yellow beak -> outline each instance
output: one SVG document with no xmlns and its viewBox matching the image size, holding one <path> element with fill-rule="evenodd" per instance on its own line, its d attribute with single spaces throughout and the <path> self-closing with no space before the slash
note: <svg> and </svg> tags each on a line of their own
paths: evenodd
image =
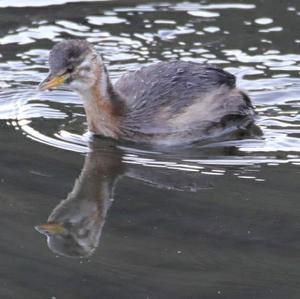
<svg viewBox="0 0 300 299">
<path fill-rule="evenodd" d="M 58 223 L 45 223 L 47 224 L 42 224 L 35 227 L 40 233 L 45 234 L 60 234 L 64 232 L 65 230 L 64 226 L 62 224 Z"/>
<path fill-rule="evenodd" d="M 55 88 L 61 85 L 68 77 L 65 73 L 65 75 L 56 76 L 52 76 L 51 74 L 44 79 L 39 85 L 39 89 L 42 91 L 49 90 L 47 89 Z"/>
</svg>

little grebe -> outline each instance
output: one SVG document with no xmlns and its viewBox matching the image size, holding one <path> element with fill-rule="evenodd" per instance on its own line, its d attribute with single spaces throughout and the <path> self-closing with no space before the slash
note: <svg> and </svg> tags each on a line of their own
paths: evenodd
<svg viewBox="0 0 300 299">
<path fill-rule="evenodd" d="M 235 87 L 235 76 L 212 65 L 181 61 L 161 62 L 149 66 L 143 67 L 139 70 L 125 74 L 112 86 L 108 73 L 101 57 L 96 51 L 91 44 L 83 40 L 68 40 L 56 44 L 51 51 L 49 56 L 50 72 L 48 76 L 40 85 L 40 90 L 47 90 L 58 86 L 63 83 L 69 84 L 72 89 L 78 92 L 83 102 L 89 129 L 92 133 L 118 139 L 168 145 L 187 143 L 208 138 L 214 136 L 218 136 L 253 122 L 255 112 L 250 100 L 245 93 Z"/>
</svg>

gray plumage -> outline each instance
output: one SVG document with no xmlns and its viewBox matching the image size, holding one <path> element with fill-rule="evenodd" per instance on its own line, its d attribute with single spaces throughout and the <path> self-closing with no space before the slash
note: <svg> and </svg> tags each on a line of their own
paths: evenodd
<svg viewBox="0 0 300 299">
<path fill-rule="evenodd" d="M 211 65 L 180 61 L 162 62 L 142 68 L 135 72 L 125 74 L 115 84 L 115 90 L 121 94 L 122 98 L 126 100 L 127 113 L 122 123 L 125 133 L 129 135 L 130 139 L 145 139 L 150 138 L 155 142 L 161 143 L 161 138 L 164 143 L 177 143 L 190 142 L 205 138 L 209 135 L 220 135 L 228 123 L 233 130 L 234 126 L 229 120 L 238 120 L 239 125 L 244 119 L 248 123 L 253 120 L 254 110 L 249 97 L 235 87 L 235 76 L 223 70 Z"/>
<path fill-rule="evenodd" d="M 87 42 L 83 40 L 67 40 L 69 41 L 64 41 L 57 44 L 53 47 L 50 53 L 49 59 L 49 63 L 51 67 L 51 73 L 55 74 L 60 73 L 69 69 L 75 68 L 82 60 L 85 54 L 93 50 L 92 49 L 91 45 Z"/>
</svg>

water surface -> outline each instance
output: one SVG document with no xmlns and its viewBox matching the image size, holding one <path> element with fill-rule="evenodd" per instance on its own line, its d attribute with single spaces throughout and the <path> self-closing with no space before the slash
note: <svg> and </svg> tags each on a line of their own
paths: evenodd
<svg viewBox="0 0 300 299">
<path fill-rule="evenodd" d="M 300 8 L 296 0 L 278 2 L 270 1 L 172 1 L 160 2 L 138 1 L 42 1 L 0 1 L 0 153 L 0 202 L 1 206 L 0 247 L 1 267 L 0 298 L 221 298 L 240 299 L 255 298 L 300 298 L 299 214 L 300 114 L 299 43 Z M 238 85 L 249 93 L 258 113 L 257 123 L 264 132 L 261 138 L 211 143 L 169 150 L 156 150 L 125 145 L 117 145 L 98 138 L 89 144 L 82 104 L 75 94 L 64 88 L 46 93 L 38 92 L 36 86 L 47 74 L 47 56 L 53 44 L 66 38 L 83 38 L 93 43 L 103 55 L 113 81 L 126 72 L 154 62 L 178 59 L 213 63 L 235 74 Z M 60 240 L 47 240 L 34 227 L 55 218 L 82 220 L 75 230 L 80 236 L 76 243 L 71 237 Z"/>
</svg>

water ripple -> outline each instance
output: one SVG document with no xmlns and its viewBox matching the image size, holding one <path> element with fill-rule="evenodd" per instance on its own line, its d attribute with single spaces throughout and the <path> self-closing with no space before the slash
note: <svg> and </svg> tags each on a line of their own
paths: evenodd
<svg viewBox="0 0 300 299">
<path fill-rule="evenodd" d="M 41 0 L 37 1 L 33 0 L 25 0 L 27 1 L 18 0 L 12 1 L 14 2 L 7 0 L 3 0 L 0 2 L 0 6 L 1 8 L 12 7 L 38 7 L 54 5 L 62 5 L 67 3 L 70 2 L 74 3 L 75 2 L 82 2 L 82 0 Z M 101 1 L 102 0 L 86 0 L 84 1 L 88 2 L 92 2 Z M 107 0 L 103 0 L 102 1 L 109 1 Z"/>
</svg>

